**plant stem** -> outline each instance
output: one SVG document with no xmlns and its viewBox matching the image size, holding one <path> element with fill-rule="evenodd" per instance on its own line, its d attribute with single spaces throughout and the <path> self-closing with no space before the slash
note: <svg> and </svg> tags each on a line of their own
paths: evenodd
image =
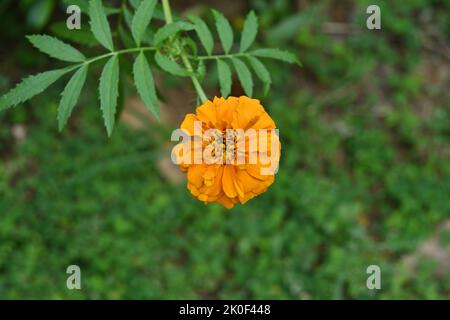
<svg viewBox="0 0 450 320">
<path fill-rule="evenodd" d="M 89 64 L 112 56 L 122 54 L 135 52 L 142 51 L 147 51 L 156 50 L 156 48 L 154 47 L 140 47 L 138 48 L 133 48 L 120 50 L 101 55 L 90 59 L 84 62 L 80 64 Z"/>
<path fill-rule="evenodd" d="M 199 97 L 201 102 L 203 103 L 207 101 L 208 100 L 204 91 L 199 81 L 195 75 L 191 64 L 187 56 L 183 53 L 182 52 L 181 57 L 183 62 L 186 67 L 186 68 L 191 74 L 191 79 Z"/>
<path fill-rule="evenodd" d="M 242 57 L 251 56 L 247 53 L 236 53 L 234 54 L 228 54 L 218 55 L 204 56 L 192 57 L 193 59 L 200 60 L 208 60 L 223 59 L 227 58 L 230 59 L 236 57 Z"/>
<path fill-rule="evenodd" d="M 190 73 L 190 77 L 199 98 L 202 103 L 206 102 L 208 100 L 206 95 L 199 81 L 195 75 L 193 68 L 191 64 L 187 55 L 180 48 L 180 56 L 184 65 L 189 73 Z M 169 24 L 173 22 L 173 19 L 171 10 L 169 0 L 162 0 L 162 3 L 166 24 Z M 176 46 L 181 47 L 178 40 L 174 42 Z"/>
<path fill-rule="evenodd" d="M 173 22 L 173 19 L 170 6 L 169 0 L 162 0 L 163 11 L 164 13 L 166 24 L 169 24 Z"/>
</svg>

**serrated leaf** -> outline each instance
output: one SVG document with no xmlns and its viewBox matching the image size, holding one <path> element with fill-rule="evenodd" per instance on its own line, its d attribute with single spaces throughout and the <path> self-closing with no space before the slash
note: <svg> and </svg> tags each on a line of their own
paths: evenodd
<svg viewBox="0 0 450 320">
<path fill-rule="evenodd" d="M 214 40 L 210 30 L 209 29 L 206 23 L 200 18 L 196 16 L 190 16 L 189 19 L 194 23 L 195 29 L 196 32 L 200 40 L 208 55 L 211 55 L 214 45 Z"/>
<path fill-rule="evenodd" d="M 251 73 L 246 64 L 237 58 L 233 58 L 232 61 L 241 84 L 245 92 L 248 97 L 251 97 L 253 93 L 253 81 Z"/>
<path fill-rule="evenodd" d="M 131 27 L 133 37 L 137 45 L 139 46 L 141 42 L 146 29 L 151 21 L 156 4 L 157 0 L 143 0 L 140 4 L 133 18 L 132 23 L 132 29 Z"/>
<path fill-rule="evenodd" d="M 80 62 L 86 60 L 85 56 L 79 51 L 70 45 L 65 43 L 58 39 L 47 35 L 31 35 L 26 37 L 32 44 L 32 45 L 38 49 L 42 52 L 52 57 L 63 61 L 74 62 Z"/>
<path fill-rule="evenodd" d="M 166 56 L 162 55 L 159 51 L 155 55 L 155 60 L 158 65 L 159 66 L 164 70 L 174 75 L 181 76 L 188 76 L 189 74 L 186 70 L 177 63 Z"/>
<path fill-rule="evenodd" d="M 212 10 L 215 19 L 217 32 L 221 41 L 224 51 L 228 54 L 233 44 L 233 31 L 229 22 L 223 14 L 215 10 Z"/>
<path fill-rule="evenodd" d="M 154 82 L 151 70 L 148 62 L 143 52 L 141 52 L 136 59 L 133 67 L 134 81 L 138 92 L 143 101 L 146 106 L 155 116 L 159 121 L 160 116 Z"/>
<path fill-rule="evenodd" d="M 65 87 L 64 92 L 63 90 L 58 112 L 58 126 L 60 131 L 64 128 L 79 98 L 82 89 L 85 83 L 88 69 L 88 64 L 84 65 L 74 74 Z"/>
<path fill-rule="evenodd" d="M 217 68 L 219 81 L 221 92 L 222 97 L 226 97 L 230 94 L 231 90 L 232 80 L 232 74 L 230 69 L 227 63 L 226 62 L 219 59 L 217 59 Z"/>
<path fill-rule="evenodd" d="M 264 94 L 266 95 L 268 92 L 270 88 L 271 84 L 271 77 L 269 72 L 262 62 L 257 58 L 252 56 L 248 56 L 248 58 L 252 67 L 259 79 L 263 82 L 264 86 Z"/>
<path fill-rule="evenodd" d="M 258 20 L 256 14 L 252 10 L 247 16 L 247 17 L 244 24 L 240 45 L 240 52 L 244 52 L 248 50 L 248 49 L 253 43 L 256 37 L 258 30 Z"/>
<path fill-rule="evenodd" d="M 27 77 L 14 88 L 0 98 L 0 111 L 4 110 L 26 101 L 45 90 L 52 84 L 62 76 L 67 73 L 74 69 L 74 67 L 70 67 L 62 69 L 48 71 Z"/>
<path fill-rule="evenodd" d="M 252 55 L 264 58 L 269 58 L 279 60 L 290 63 L 295 63 L 300 65 L 300 63 L 297 57 L 293 54 L 287 51 L 280 50 L 280 49 L 267 48 L 265 49 L 259 49 L 249 52 Z"/>
<path fill-rule="evenodd" d="M 100 79 L 99 89 L 101 108 L 103 115 L 105 125 L 107 130 L 108 136 L 111 136 L 113 129 L 115 121 L 115 115 L 117 107 L 118 88 L 119 80 L 119 64 L 118 55 L 113 55 L 104 66 Z"/>
<path fill-rule="evenodd" d="M 193 30 L 195 26 L 190 23 L 182 21 L 178 21 L 173 23 L 167 24 L 162 27 L 158 29 L 154 36 L 154 45 L 158 45 L 168 38 L 176 34 L 181 31 L 186 31 Z"/>
<path fill-rule="evenodd" d="M 106 16 L 104 8 L 101 0 L 90 0 L 89 5 L 89 12 L 91 29 L 94 36 L 104 47 L 113 52 L 114 48 L 112 38 L 111 30 Z"/>
</svg>

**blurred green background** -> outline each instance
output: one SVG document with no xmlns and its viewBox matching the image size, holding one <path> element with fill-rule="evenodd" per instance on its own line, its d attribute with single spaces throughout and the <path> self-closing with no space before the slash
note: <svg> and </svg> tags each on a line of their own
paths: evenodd
<svg viewBox="0 0 450 320">
<path fill-rule="evenodd" d="M 283 147 L 280 169 L 272 188 L 246 205 L 227 210 L 216 204 L 206 206 L 188 194 L 184 178 L 169 161 L 170 133 L 195 106 L 195 95 L 189 83 L 158 75 L 157 80 L 162 99 L 163 122 L 157 124 L 141 105 L 129 78 L 122 79 L 122 117 L 111 139 L 107 139 L 101 117 L 96 88 L 101 65 L 94 68 L 81 100 L 65 132 L 58 134 L 56 116 L 59 97 L 64 81 L 23 105 L 0 114 L 0 298 L 177 299 L 347 299 L 450 298 L 450 52 L 450 1 L 427 0 L 395 1 L 367 0 L 180 1 L 171 1 L 177 13 L 196 12 L 212 22 L 208 8 L 223 10 L 236 29 L 240 29 L 246 13 L 253 8 L 260 18 L 259 44 L 291 50 L 303 61 L 302 68 L 270 62 L 274 86 L 265 98 L 259 86 L 255 96 L 260 98 L 279 128 Z M 50 0 L 18 1 L 3 0 L 0 4 L 0 94 L 5 92 L 25 75 L 61 66 L 31 47 L 24 37 L 28 33 L 50 33 L 64 37 L 65 3 Z M 382 31 L 369 31 L 366 27 L 366 7 L 372 3 L 381 6 Z M 66 268 L 75 263 L 82 270 L 82 291 L 66 289 Z M 373 264 L 381 266 L 381 290 L 366 289 L 366 268 Z M 206 87 L 211 98 L 218 92 L 214 66 L 207 75 Z M 88 18 L 84 15 L 77 41 L 89 44 Z M 101 53 L 101 48 L 88 48 L 91 55 Z M 232 94 L 241 95 L 242 89 L 235 86 Z"/>
</svg>

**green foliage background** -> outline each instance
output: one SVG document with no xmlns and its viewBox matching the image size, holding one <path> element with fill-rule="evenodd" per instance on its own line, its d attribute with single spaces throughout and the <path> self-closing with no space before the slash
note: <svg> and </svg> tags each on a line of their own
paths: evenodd
<svg viewBox="0 0 450 320">
<path fill-rule="evenodd" d="M 443 250 L 449 251 L 449 232 L 439 232 L 440 226 L 450 217 L 450 116 L 448 47 L 450 35 L 449 2 L 430 0 L 398 1 L 318 1 L 254 0 L 228 15 L 238 29 L 249 8 L 259 15 L 262 34 L 257 41 L 296 52 L 304 65 L 302 69 L 274 62 L 269 64 L 274 86 L 266 98 L 260 98 L 279 127 L 283 148 L 280 169 L 275 182 L 269 191 L 245 205 L 228 210 L 214 204 L 206 206 L 191 197 L 184 186 L 170 183 L 157 164 L 161 158 L 168 156 L 167 144 L 171 130 L 181 122 L 182 114 L 173 122 L 149 123 L 146 130 L 136 131 L 120 123 L 109 140 L 105 135 L 95 91 L 85 93 L 66 131 L 58 133 L 56 120 L 59 87 L 55 87 L 21 106 L 0 114 L 0 298 L 107 298 L 192 298 L 327 299 L 448 298 L 450 291 L 450 271 L 437 272 L 444 262 L 422 257 L 416 253 L 425 241 L 437 234 Z M 0 23 L 0 89 L 2 93 L 24 75 L 56 65 L 26 43 L 24 36 L 38 30 L 46 30 L 66 18 L 58 1 L 19 1 L 13 7 L 3 4 Z M 382 11 L 382 31 L 367 31 L 365 8 L 370 4 L 379 4 Z M 82 268 L 82 291 L 66 290 L 66 267 L 73 263 Z M 380 265 L 382 272 L 382 290 L 371 291 L 366 288 L 366 267 L 372 264 Z M 211 1 L 189 2 L 171 1 L 178 10 L 215 6 Z M 162 95 L 179 91 L 182 84 L 165 79 Z M 345 28 L 341 35 L 326 31 L 330 21 L 340 22 Z M 19 144 L 13 134 L 18 125 L 27 129 L 27 137 Z M 218 93 L 216 74 L 208 74 L 210 96 Z M 416 268 L 408 267 L 405 256 L 418 256 Z M 437 70 L 444 70 L 442 78 L 424 76 Z M 186 103 L 185 113 L 194 110 L 194 101 Z M 96 88 L 96 79 L 91 78 L 87 87 Z M 163 105 L 167 113 L 171 113 L 171 105 Z M 263 97 L 261 86 L 254 94 Z M 240 94 L 240 88 L 233 88 L 233 94 Z"/>
</svg>

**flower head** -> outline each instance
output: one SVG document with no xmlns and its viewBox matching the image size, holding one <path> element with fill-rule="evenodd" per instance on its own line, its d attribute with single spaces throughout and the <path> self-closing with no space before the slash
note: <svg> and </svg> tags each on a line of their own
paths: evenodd
<svg viewBox="0 0 450 320">
<path fill-rule="evenodd" d="M 281 146 L 275 124 L 258 100 L 243 96 L 241 97 L 216 98 L 212 101 L 207 101 L 196 109 L 196 114 L 187 114 L 181 125 L 181 130 L 185 139 L 173 149 L 173 158 L 183 172 L 187 172 L 188 183 L 187 187 L 194 196 L 206 204 L 210 202 L 217 202 L 228 208 L 237 203 L 243 204 L 252 198 L 266 191 L 269 186 L 273 183 L 275 174 L 278 168 Z"/>
</svg>

